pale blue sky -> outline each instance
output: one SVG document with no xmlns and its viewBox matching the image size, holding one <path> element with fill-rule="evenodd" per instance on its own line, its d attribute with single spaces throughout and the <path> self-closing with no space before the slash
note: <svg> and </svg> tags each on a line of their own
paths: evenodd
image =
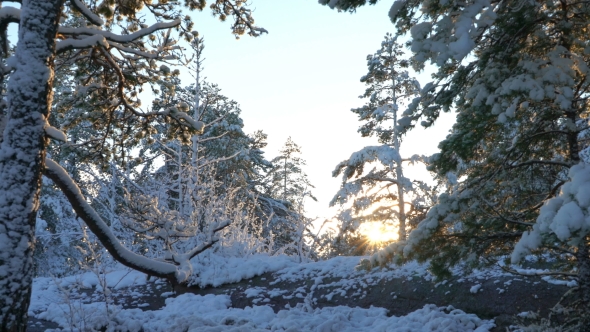
<svg viewBox="0 0 590 332">
<path fill-rule="evenodd" d="M 261 128 L 268 136 L 267 159 L 273 158 L 289 136 L 302 147 L 303 158 L 307 160 L 307 175 L 316 187 L 313 191 L 319 202 L 307 202 L 306 207 L 310 216 L 331 217 L 333 211 L 328 211 L 328 203 L 339 188 L 340 181 L 330 176 L 336 164 L 364 146 L 377 144 L 375 139 L 361 138 L 356 131 L 360 124 L 350 109 L 362 105 L 363 101 L 357 97 L 366 89 L 359 80 L 366 72 L 366 56 L 377 51 L 386 32 L 395 32 L 387 14 L 392 1 L 383 0 L 377 5 L 360 8 L 355 14 L 340 13 L 318 4 L 317 0 L 286 1 L 282 0 L 252 0 L 256 23 L 270 32 L 256 39 L 246 36 L 237 41 L 230 32 L 229 23 L 220 23 L 208 10 L 193 14 L 196 28 L 205 39 L 205 75 L 209 81 L 219 84 L 223 94 L 240 103 L 247 134 Z M 451 116 L 447 116 L 443 124 L 434 129 L 422 130 L 410 134 L 402 146 L 402 156 L 433 153 L 450 128 Z M 429 79 L 424 73 L 419 78 L 423 85 Z M 427 172 L 414 175 L 424 177 Z"/>
</svg>

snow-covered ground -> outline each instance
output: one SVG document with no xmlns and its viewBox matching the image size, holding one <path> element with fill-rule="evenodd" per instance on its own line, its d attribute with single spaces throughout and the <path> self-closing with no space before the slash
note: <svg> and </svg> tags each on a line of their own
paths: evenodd
<svg viewBox="0 0 590 332">
<path fill-rule="evenodd" d="M 451 307 L 440 307 L 429 305 L 403 316 L 387 317 L 387 309 L 374 307 L 366 308 L 339 306 L 318 308 L 316 290 L 329 287 L 329 292 L 320 296 L 327 298 L 358 288 L 357 296 L 363 297 L 363 285 L 376 285 L 379 281 L 403 278 L 411 279 L 416 277 L 433 280 L 424 264 L 412 263 L 389 269 L 375 269 L 371 272 L 354 270 L 359 262 L 359 257 L 339 257 L 322 262 L 298 263 L 293 257 L 256 255 L 246 259 L 226 259 L 204 255 L 200 262 L 199 278 L 192 283 L 203 287 L 209 285 L 217 286 L 250 278 L 266 272 L 274 272 L 274 280 L 270 281 L 268 287 L 252 286 L 244 290 L 247 297 L 254 298 L 254 306 L 243 308 L 233 308 L 229 294 L 207 295 L 184 294 L 174 297 L 170 292 L 159 295 L 166 297 L 164 306 L 157 310 L 143 310 L 149 305 L 142 302 L 142 294 L 137 290 L 149 283 L 144 274 L 119 268 L 105 275 L 98 275 L 91 272 L 61 279 L 49 278 L 35 278 L 29 314 L 37 318 L 54 322 L 64 331 L 80 331 L 96 329 L 107 326 L 107 331 L 252 331 L 267 330 L 290 331 L 489 331 L 494 325 L 493 321 L 481 319 L 476 316 Z M 476 270 L 464 278 L 472 283 L 465 283 L 466 291 L 478 292 L 477 280 L 506 274 L 500 268 L 481 271 Z M 286 298 L 297 297 L 303 299 L 295 306 L 277 310 L 266 304 L 273 296 Z M 281 282 L 312 281 L 311 286 L 304 289 L 281 289 Z M 107 303 L 109 298 L 123 292 L 132 300 L 125 306 Z M 389 294 L 390 298 L 395 301 L 395 294 Z"/>
</svg>

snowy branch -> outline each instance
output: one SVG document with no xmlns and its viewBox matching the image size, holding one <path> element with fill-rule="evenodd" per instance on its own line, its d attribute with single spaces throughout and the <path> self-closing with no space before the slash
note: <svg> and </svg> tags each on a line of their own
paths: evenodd
<svg viewBox="0 0 590 332">
<path fill-rule="evenodd" d="M 118 240 L 107 225 L 94 209 L 90 205 L 82 194 L 79 188 L 76 184 L 62 167 L 51 159 L 46 158 L 45 163 L 46 168 L 44 174 L 54 182 L 62 191 L 67 198 L 76 213 L 86 224 L 97 237 L 100 242 L 117 261 L 129 267 L 147 274 L 170 280 L 174 280 L 177 272 L 176 266 L 172 264 L 154 260 L 138 255 L 121 245 Z M 181 282 L 185 280 L 177 280 Z"/>
<path fill-rule="evenodd" d="M 0 47 L 2 51 L 4 57 L 8 57 L 8 39 L 7 34 L 8 24 L 13 23 L 20 24 L 20 16 L 21 12 L 20 9 L 10 6 L 0 7 Z M 2 71 L 4 75 L 12 70 L 11 66 L 2 66 Z"/>
<path fill-rule="evenodd" d="M 215 224 L 210 228 L 208 239 L 192 249 L 183 254 L 174 254 L 165 261 L 147 258 L 136 254 L 122 245 L 104 221 L 90 205 L 76 184 L 62 167 L 51 159 L 46 158 L 46 166 L 44 174 L 54 182 L 62 191 L 67 198 L 76 213 L 97 237 L 101 243 L 116 260 L 124 265 L 149 275 L 167 279 L 175 284 L 185 282 L 192 272 L 192 268 L 189 260 L 197 255 L 210 248 L 219 241 L 219 237 L 215 234 L 230 225 L 229 219 Z M 151 229 L 135 229 L 141 231 L 147 231 Z M 175 234 L 181 236 L 183 234 Z"/>
<path fill-rule="evenodd" d="M 216 236 L 216 233 L 230 225 L 230 221 L 226 221 L 222 223 L 221 223 L 212 229 L 210 233 L 210 240 L 201 244 L 185 254 L 186 258 L 190 259 L 205 251 L 219 241 L 219 237 Z"/>
<path fill-rule="evenodd" d="M 127 35 L 120 35 L 107 31 L 85 27 L 60 27 L 58 32 L 64 35 L 72 36 L 87 35 L 91 36 L 96 35 L 100 35 L 106 38 L 109 42 L 111 41 L 121 43 L 129 43 L 135 41 L 151 34 L 156 31 L 175 27 L 181 24 L 180 18 L 173 21 L 157 23 L 149 27 L 139 30 L 134 33 Z"/>
<path fill-rule="evenodd" d="M 199 143 L 203 143 L 209 141 L 217 139 L 222 137 L 229 133 L 228 131 L 225 132 L 217 136 L 210 137 L 199 139 Z"/>
<path fill-rule="evenodd" d="M 98 35 L 95 35 L 81 39 L 74 39 L 70 38 L 57 42 L 56 49 L 57 54 L 70 50 L 75 49 L 82 49 L 91 48 L 98 45 L 108 47 L 109 45 L 104 36 Z"/>
<path fill-rule="evenodd" d="M 104 22 L 99 16 L 94 13 L 87 7 L 83 1 L 77 0 L 71 0 L 70 3 L 72 6 L 74 8 L 85 17 L 93 24 L 99 26 L 103 26 Z"/>
<path fill-rule="evenodd" d="M 159 53 L 151 53 L 143 51 L 141 51 L 137 49 L 129 47 L 126 47 L 119 43 L 115 42 L 110 42 L 109 44 L 110 46 L 115 48 L 120 51 L 120 53 L 124 52 L 134 54 L 143 58 L 150 59 L 155 59 L 159 57 Z M 123 57 L 129 57 L 128 55 L 122 54 Z"/>
<path fill-rule="evenodd" d="M 237 152 L 230 156 L 217 158 L 206 162 L 206 163 L 199 165 L 201 168 L 205 166 L 223 161 L 229 160 L 237 156 L 240 152 L 239 150 L 238 152 Z"/>
<path fill-rule="evenodd" d="M 20 23 L 20 9 L 11 6 L 7 6 L 5 7 L 1 7 L 0 10 L 0 26 L 2 30 L 5 30 L 8 24 L 11 23 Z"/>
<path fill-rule="evenodd" d="M 516 275 L 527 276 L 578 276 L 578 273 L 567 272 L 551 271 L 536 271 L 516 269 L 509 268 L 505 266 L 500 266 L 502 270 Z"/>
<path fill-rule="evenodd" d="M 64 142 L 67 142 L 67 137 L 65 133 L 56 128 L 49 125 L 45 127 L 45 132 L 48 137 Z"/>
</svg>

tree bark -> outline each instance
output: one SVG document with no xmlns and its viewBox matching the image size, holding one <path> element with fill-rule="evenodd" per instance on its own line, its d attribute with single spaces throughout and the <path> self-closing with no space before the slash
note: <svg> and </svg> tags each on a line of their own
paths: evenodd
<svg viewBox="0 0 590 332">
<path fill-rule="evenodd" d="M 56 36 L 63 0 L 23 0 L 21 6 L 21 17 L 15 59 L 15 70 L 9 80 L 7 94 L 8 107 L 7 122 L 0 151 L 0 331 L 25 331 L 32 287 L 34 238 L 36 215 L 39 205 L 39 198 L 47 139 L 44 130 L 52 101 L 53 69 Z"/>
<path fill-rule="evenodd" d="M 588 311 L 590 307 L 590 257 L 587 239 L 585 236 L 581 241 L 577 248 L 576 257 L 578 270 L 579 298 L 580 304 L 579 309 L 582 329 L 580 331 L 590 331 L 590 319 Z"/>
</svg>

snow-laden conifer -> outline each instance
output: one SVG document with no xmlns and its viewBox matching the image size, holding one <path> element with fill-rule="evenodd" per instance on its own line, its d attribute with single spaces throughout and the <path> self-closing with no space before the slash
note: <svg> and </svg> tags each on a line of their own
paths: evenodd
<svg viewBox="0 0 590 332">
<path fill-rule="evenodd" d="M 400 151 L 403 129 L 403 125 L 398 118 L 399 108 L 404 107 L 419 94 L 420 84 L 407 72 L 408 60 L 404 59 L 402 49 L 394 36 L 388 33 L 381 44 L 381 48 L 375 53 L 367 56 L 368 73 L 360 79 L 368 86 L 365 93 L 359 97 L 367 100 L 366 104 L 359 108 L 352 109 L 362 123 L 358 131 L 365 137 L 375 136 L 382 145 L 376 146 L 368 146 L 354 153 L 346 160 L 338 164 L 333 172 L 334 177 L 342 175 L 342 185 L 330 204 L 340 204 L 345 207 L 338 217 L 341 224 L 341 236 L 356 232 L 363 223 L 372 222 L 381 223 L 398 228 L 398 239 L 404 242 L 408 230 L 412 229 L 428 208 L 430 190 L 423 182 L 409 179 L 403 175 L 403 165 L 424 161 L 424 157 L 416 155 L 409 158 L 402 158 Z"/>
<path fill-rule="evenodd" d="M 411 63 L 418 70 L 430 63 L 438 68 L 433 81 L 422 89 L 420 95 L 401 117 L 408 128 L 418 124 L 429 126 L 437 119 L 441 111 L 457 110 L 457 122 L 449 136 L 441 144 L 441 153 L 432 160 L 432 168 L 443 182 L 452 177 L 446 192 L 404 243 L 394 245 L 372 258 L 375 262 L 391 259 L 412 258 L 430 259 L 436 270 L 442 272 L 463 259 L 478 264 L 484 256 L 487 262 L 493 262 L 495 257 L 511 253 L 517 241 L 525 234 L 514 256 L 520 258 L 524 249 L 537 247 L 540 241 L 537 230 L 544 228 L 551 246 L 550 250 L 575 259 L 580 282 L 579 295 L 580 312 L 587 312 L 590 302 L 588 239 L 580 223 L 583 204 L 567 194 L 580 178 L 585 165 L 572 167 L 580 163 L 586 164 L 588 96 L 588 38 L 587 33 L 590 12 L 586 3 L 573 1 L 521 1 L 499 2 L 485 0 L 461 1 L 408 1 L 395 1 L 389 15 L 400 34 L 410 33 Z M 585 319 L 568 323 L 589 326 Z M 341 0 L 336 3 L 352 4 L 356 1 Z M 561 191 L 565 196 L 551 200 Z M 565 182 L 572 182 L 571 186 L 561 188 Z"/>
</svg>

